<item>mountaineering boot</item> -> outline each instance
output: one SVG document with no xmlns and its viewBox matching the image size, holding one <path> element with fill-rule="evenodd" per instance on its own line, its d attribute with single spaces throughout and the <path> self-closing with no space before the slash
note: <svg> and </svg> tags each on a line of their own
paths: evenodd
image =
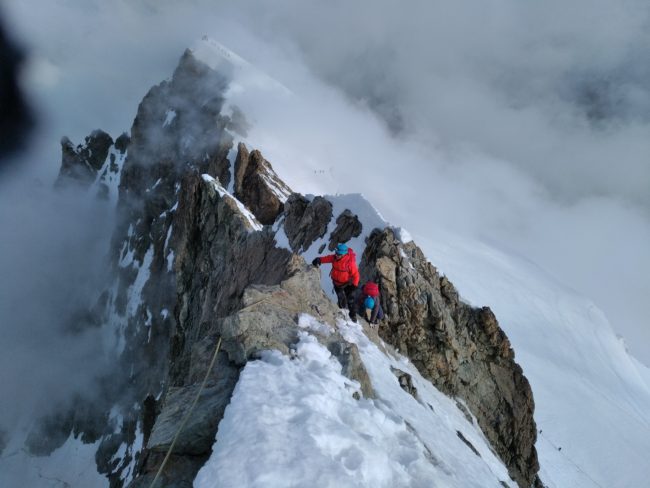
<svg viewBox="0 0 650 488">
<path fill-rule="evenodd" d="M 355 323 L 357 323 L 357 321 L 356 314 L 352 313 L 350 313 L 350 320 Z"/>
</svg>

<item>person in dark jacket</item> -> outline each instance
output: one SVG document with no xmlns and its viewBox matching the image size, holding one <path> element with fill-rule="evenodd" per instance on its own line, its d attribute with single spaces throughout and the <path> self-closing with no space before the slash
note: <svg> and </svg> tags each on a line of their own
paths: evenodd
<svg viewBox="0 0 650 488">
<path fill-rule="evenodd" d="M 332 263 L 332 268 L 330 272 L 338 302 L 340 308 L 349 310 L 350 321 L 356 322 L 357 308 L 356 299 L 360 277 L 356 261 L 356 256 L 353 250 L 344 244 L 338 244 L 335 249 L 335 254 L 317 257 L 311 263 L 317 267 L 324 263 Z"/>
<path fill-rule="evenodd" d="M 371 325 L 377 325 L 384 317 L 384 313 L 380 302 L 378 285 L 373 282 L 367 282 L 363 287 L 361 292 L 357 301 L 357 308 L 362 311 L 362 314 Z"/>
</svg>

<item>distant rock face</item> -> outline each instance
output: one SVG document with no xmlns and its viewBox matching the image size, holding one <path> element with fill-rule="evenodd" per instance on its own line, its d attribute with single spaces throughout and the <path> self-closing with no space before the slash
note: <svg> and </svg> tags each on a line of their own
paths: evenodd
<svg viewBox="0 0 650 488">
<path fill-rule="evenodd" d="M 117 202 L 117 190 L 121 169 L 125 159 L 130 141 L 130 137 L 124 133 L 114 141 L 109 134 L 101 130 L 96 130 L 86 137 L 84 143 L 76 146 L 66 137 L 61 139 L 62 157 L 61 167 L 54 187 L 61 189 L 82 189 L 86 190 L 92 188 L 98 198 L 104 200 L 112 200 L 112 204 Z"/>
<path fill-rule="evenodd" d="M 380 284 L 382 304 L 387 317 L 379 332 L 381 337 L 411 359 L 421 373 L 432 381 L 444 393 L 462 398 L 475 416 L 486 435 L 508 467 L 510 474 L 521 487 L 530 487 L 539 482 L 537 475 L 539 468 L 535 447 L 536 429 L 533 417 L 534 405 L 531 388 L 520 367 L 514 360 L 514 353 L 506 336 L 489 308 L 474 308 L 460 301 L 457 291 L 445 277 L 440 277 L 415 243 L 402 244 L 390 229 L 371 233 L 362 258 L 361 273 L 366 280 L 372 279 Z"/>
<path fill-rule="evenodd" d="M 85 145 L 74 148 L 69 139 L 63 138 L 61 142 L 63 154 L 61 170 L 61 174 L 83 179 L 88 177 L 93 178 L 102 166 L 107 158 L 109 149 L 113 144 L 113 140 L 105 131 L 97 130 L 91 133 L 85 140 Z"/>
<path fill-rule="evenodd" d="M 99 395 L 91 400 L 80 398 L 73 406 L 74 413 L 59 414 L 66 422 L 43 419 L 33 431 L 31 448 L 45 454 L 60 446 L 72 430 L 91 442 L 100 441 L 96 459 L 99 472 L 105 474 L 113 487 L 126 486 L 135 473 L 137 466 L 147 466 L 145 461 L 156 456 L 142 451 L 142 437 L 149 439 L 156 417 L 163 408 L 163 401 L 154 401 L 174 385 L 168 379 L 173 338 L 184 337 L 177 327 L 176 302 L 176 277 L 173 266 L 175 253 L 171 238 L 183 179 L 186 175 L 208 173 L 227 184 L 231 171 L 227 155 L 232 145 L 232 138 L 224 129 L 230 118 L 221 114 L 223 99 L 221 91 L 228 85 L 227 80 L 194 59 L 190 53 L 185 52 L 172 78 L 151 89 L 140 104 L 129 136 L 123 135 L 114 141 L 104 131 L 96 131 L 86 138 L 85 143 L 76 147 L 65 137 L 62 142 L 63 158 L 61 171 L 57 185 L 87 188 L 96 182 L 100 196 L 111 196 L 117 203 L 117 225 L 113 234 L 111 258 L 115 279 L 102 294 L 95 308 L 97 323 L 113 329 L 118 357 L 115 362 L 112 376 L 98 379 Z M 194 469 L 197 465 L 183 461 L 183 466 Z M 54 423 L 61 426 L 61 433 L 53 427 Z M 181 381 L 177 387 L 188 386 Z"/>
</svg>

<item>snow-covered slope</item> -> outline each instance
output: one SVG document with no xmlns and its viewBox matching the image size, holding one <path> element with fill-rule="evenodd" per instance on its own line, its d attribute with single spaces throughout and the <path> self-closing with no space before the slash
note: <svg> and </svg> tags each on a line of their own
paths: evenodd
<svg viewBox="0 0 650 488">
<path fill-rule="evenodd" d="M 454 401 L 439 392 L 402 356 L 388 354 L 368 339 L 360 325 L 342 321 L 337 325 L 348 341 L 357 344 L 378 398 L 355 400 L 352 393 L 360 387 L 341 374 L 341 365 L 308 331 L 327 332 L 330 327 L 304 315 L 300 322 L 305 328 L 292 359 L 272 350 L 259 360 L 247 363 L 222 421 L 211 458 L 198 474 L 194 486 L 200 488 L 229 486 L 406 487 L 438 486 L 478 488 L 516 486 L 509 478 L 506 468 L 495 456 L 474 420 L 469 421 Z M 412 396 L 399 386 L 397 372 L 411 374 L 417 393 Z"/>
<path fill-rule="evenodd" d="M 473 242 L 449 235 L 441 234 L 421 243 L 429 258 L 455 282 L 466 300 L 476 304 L 489 303 L 509 337 L 533 389 L 536 405 L 536 420 L 540 433 L 537 444 L 543 481 L 551 487 L 584 486 L 633 488 L 647 485 L 650 475 L 647 455 L 650 451 L 650 390 L 648 386 L 648 369 L 628 354 L 623 344 L 616 336 L 602 313 L 593 303 L 558 283 L 532 263 L 479 242 Z"/>
</svg>

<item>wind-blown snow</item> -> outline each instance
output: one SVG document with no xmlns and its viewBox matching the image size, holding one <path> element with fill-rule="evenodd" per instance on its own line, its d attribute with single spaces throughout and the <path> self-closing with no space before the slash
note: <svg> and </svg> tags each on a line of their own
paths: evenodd
<svg viewBox="0 0 650 488">
<path fill-rule="evenodd" d="M 235 53 L 215 40 L 208 37 L 204 37 L 190 48 L 192 55 L 197 59 L 215 71 L 231 76 L 232 80 L 229 87 L 229 95 L 234 96 L 238 93 L 242 93 L 251 88 L 272 91 L 286 95 L 290 95 L 290 90 L 280 83 L 252 65 Z"/>
<path fill-rule="evenodd" d="M 512 486 L 504 466 L 492 455 L 481 434 L 465 418 L 453 402 L 419 379 L 420 402 L 403 391 L 390 368 L 394 365 L 412 370 L 407 363 L 391 359 L 368 341 L 358 328 L 350 327 L 346 332 L 364 348 L 364 358 L 371 361 L 369 372 L 381 398 L 355 400 L 352 394 L 359 391 L 359 384 L 343 376 L 339 362 L 309 333 L 301 332 L 293 360 L 275 350 L 264 353 L 262 359 L 247 363 L 224 415 L 210 459 L 199 472 L 194 482 L 194 488 L 212 488 L 220 486 L 255 487 L 269 486 L 278 487 L 301 486 L 336 487 L 422 487 L 441 486 L 452 487 L 501 488 L 500 479 Z M 457 437 L 457 429 L 480 451 L 480 458 Z M 302 323 L 314 326 L 315 319 L 303 317 Z"/>
<path fill-rule="evenodd" d="M 397 228 L 396 229 L 396 234 L 401 242 L 404 244 L 406 244 L 412 241 L 413 241 L 413 239 L 410 233 L 405 229 L 401 227 Z"/>
<path fill-rule="evenodd" d="M 229 167 L 230 175 L 229 184 L 227 190 L 229 194 L 234 194 L 235 174 L 235 164 L 238 148 L 238 141 L 237 143 L 235 137 L 232 133 L 234 142 L 228 153 L 227 158 L 229 162 Z"/>
</svg>

